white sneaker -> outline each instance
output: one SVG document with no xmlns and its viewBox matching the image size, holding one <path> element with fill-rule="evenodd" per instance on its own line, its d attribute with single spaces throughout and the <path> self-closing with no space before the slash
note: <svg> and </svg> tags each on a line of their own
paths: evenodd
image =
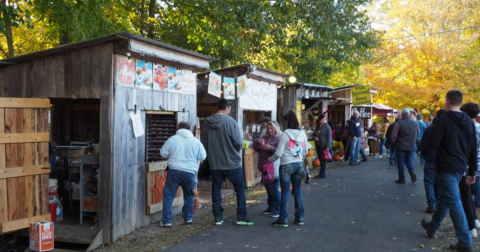
<svg viewBox="0 0 480 252">
<path fill-rule="evenodd" d="M 477 238 L 478 236 L 477 231 L 475 228 L 471 230 L 470 231 L 472 238 Z"/>
<path fill-rule="evenodd" d="M 480 222 L 477 218 L 475 221 L 475 226 L 476 228 L 480 228 Z"/>
</svg>

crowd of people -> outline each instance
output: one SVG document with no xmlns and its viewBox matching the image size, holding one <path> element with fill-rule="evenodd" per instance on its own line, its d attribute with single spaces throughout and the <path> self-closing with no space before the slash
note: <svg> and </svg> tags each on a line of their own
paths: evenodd
<svg viewBox="0 0 480 252">
<path fill-rule="evenodd" d="M 480 181 L 476 180 L 478 166 L 480 159 L 480 110 L 478 105 L 474 103 L 463 104 L 463 93 L 455 88 L 445 94 L 445 108 L 438 111 L 436 116 L 430 115 L 428 121 L 424 122 L 418 111 L 406 108 L 401 111 L 401 115 L 391 123 L 387 118 L 383 118 L 383 126 L 375 122 L 367 130 L 362 124 L 358 111 L 353 111 L 341 135 L 345 148 L 344 162 L 355 165 L 368 160 L 365 150 L 368 143 L 370 157 L 383 157 L 385 153 L 391 165 L 397 165 L 398 177 L 394 183 L 405 184 L 405 166 L 409 174 L 411 183 L 415 183 L 417 179 L 414 163 L 415 157 L 419 156 L 420 164 L 424 170 L 424 184 L 428 207 L 425 212 L 433 214 L 431 221 L 421 220 L 422 227 L 426 230 L 428 237 L 434 238 L 446 215 L 450 214 L 459 243 L 450 245 L 451 249 L 457 251 L 473 251 L 472 239 L 478 236 L 476 229 L 480 227 L 480 222 L 476 215 L 476 208 L 480 208 Z M 213 213 L 216 225 L 223 225 L 223 211 L 220 190 L 225 179 L 229 180 L 234 186 L 237 199 L 237 225 L 250 226 L 254 224 L 248 217 L 246 208 L 245 185 L 241 160 L 242 138 L 240 128 L 234 119 L 229 116 L 232 103 L 222 98 L 218 103 L 218 112 L 206 119 L 201 134 L 201 142 L 195 139 L 188 129 L 191 125 L 180 123 L 176 134 L 165 143 L 160 152 L 163 157 L 168 158 L 169 171 L 165 185 L 163 218 L 160 226 L 171 227 L 171 206 L 176 191 L 180 185 L 184 192 L 185 204 L 182 211 L 186 225 L 192 223 L 195 176 L 200 162 L 206 158 L 212 180 L 212 193 Z M 278 219 L 271 224 L 276 227 L 288 227 L 288 207 L 291 187 L 295 203 L 294 224 L 304 225 L 304 212 L 301 182 L 304 171 L 304 158 L 307 153 L 308 145 L 306 133 L 301 128 L 295 112 L 290 110 L 283 118 L 283 132 L 277 122 L 263 119 L 264 127 L 259 138 L 253 142 L 253 148 L 259 153 L 258 169 L 261 173 L 266 163 L 273 163 L 274 171 L 274 180 L 264 184 L 267 195 L 267 209 L 262 213 Z M 325 121 L 325 116 L 318 116 L 314 133 L 315 146 L 318 154 L 331 151 L 332 141 L 332 129 Z M 318 178 L 326 178 L 326 160 L 322 160 Z M 380 143 L 379 153 L 375 153 L 374 143 L 378 139 Z"/>
</svg>

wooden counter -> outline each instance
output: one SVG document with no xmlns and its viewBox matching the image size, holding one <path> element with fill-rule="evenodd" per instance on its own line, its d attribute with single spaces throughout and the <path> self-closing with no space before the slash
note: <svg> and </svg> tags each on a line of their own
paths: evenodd
<svg viewBox="0 0 480 252">
<path fill-rule="evenodd" d="M 252 149 L 245 149 L 247 150 L 243 150 L 243 164 L 245 179 L 245 185 L 247 188 L 255 185 L 261 181 L 261 175 L 258 171 L 257 167 L 258 159 L 258 153 L 256 152 Z"/>
</svg>

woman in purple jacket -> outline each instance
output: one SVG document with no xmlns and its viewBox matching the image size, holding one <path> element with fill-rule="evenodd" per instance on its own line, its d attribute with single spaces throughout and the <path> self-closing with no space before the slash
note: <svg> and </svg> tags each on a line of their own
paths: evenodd
<svg viewBox="0 0 480 252">
<path fill-rule="evenodd" d="M 267 130 L 265 135 L 261 136 L 258 140 L 253 143 L 254 150 L 258 152 L 258 170 L 263 173 L 263 166 L 266 162 L 267 159 L 275 153 L 280 139 L 281 131 L 279 125 L 276 121 L 269 121 L 267 125 Z M 265 188 L 267 193 L 267 202 L 268 208 L 261 214 L 269 215 L 273 218 L 278 218 L 280 211 L 280 202 L 279 179 L 279 172 L 280 158 L 274 162 L 275 174 L 275 180 L 271 183 L 264 183 Z"/>
</svg>

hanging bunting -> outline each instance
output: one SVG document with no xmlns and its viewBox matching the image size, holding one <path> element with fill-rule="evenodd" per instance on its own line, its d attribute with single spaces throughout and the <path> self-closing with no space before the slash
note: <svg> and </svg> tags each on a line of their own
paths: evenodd
<svg viewBox="0 0 480 252">
<path fill-rule="evenodd" d="M 224 77 L 224 81 L 223 85 L 224 91 L 224 98 L 227 99 L 235 99 L 235 79 L 233 78 Z"/>
<path fill-rule="evenodd" d="M 220 98 L 221 96 L 221 76 L 213 72 L 210 72 L 209 76 L 208 89 L 208 93 L 212 95 Z"/>
</svg>

